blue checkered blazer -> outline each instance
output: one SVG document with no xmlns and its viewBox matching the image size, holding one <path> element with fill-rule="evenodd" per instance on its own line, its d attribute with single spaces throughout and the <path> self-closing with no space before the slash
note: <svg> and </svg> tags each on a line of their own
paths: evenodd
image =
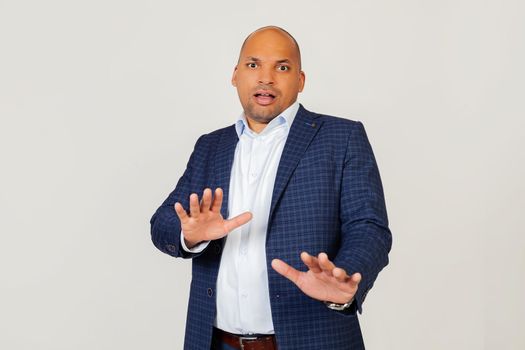
<svg viewBox="0 0 525 350">
<path fill-rule="evenodd" d="M 362 305 L 380 270 L 387 265 L 391 243 L 381 181 L 375 159 L 362 124 L 350 120 L 312 113 L 301 106 L 292 124 L 281 158 L 273 191 L 267 234 L 266 249 L 269 289 L 274 330 L 279 349 L 364 349 L 363 341 L 356 311 L 362 312 Z M 230 174 L 238 138 L 233 125 L 199 137 L 185 171 L 174 190 L 157 210 L 151 220 L 151 234 L 154 245 L 163 252 L 175 257 L 192 258 L 192 276 L 184 349 L 209 350 L 216 307 L 216 282 L 224 239 L 211 242 L 205 250 L 198 254 L 187 253 L 180 246 L 180 224 L 173 207 L 177 200 L 187 209 L 190 194 L 194 192 L 201 194 L 206 187 L 220 187 L 224 190 L 223 216 L 227 217 Z M 343 312 L 330 310 L 321 302 L 304 295 L 293 283 L 276 273 L 270 266 L 272 259 L 279 258 L 300 270 L 307 270 L 300 258 L 302 250 L 314 254 L 324 252 L 349 274 L 360 272 L 363 277 L 351 308 Z"/>
</svg>

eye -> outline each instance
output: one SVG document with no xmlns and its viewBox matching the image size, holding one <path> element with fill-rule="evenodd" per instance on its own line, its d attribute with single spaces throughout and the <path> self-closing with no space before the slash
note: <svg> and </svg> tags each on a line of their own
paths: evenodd
<svg viewBox="0 0 525 350">
<path fill-rule="evenodd" d="M 247 64 L 248 67 L 253 69 L 256 68 L 257 68 L 257 64 L 253 62 Z"/>
<path fill-rule="evenodd" d="M 287 71 L 291 68 L 290 67 L 285 65 L 281 65 L 276 68 L 280 71 Z"/>
</svg>

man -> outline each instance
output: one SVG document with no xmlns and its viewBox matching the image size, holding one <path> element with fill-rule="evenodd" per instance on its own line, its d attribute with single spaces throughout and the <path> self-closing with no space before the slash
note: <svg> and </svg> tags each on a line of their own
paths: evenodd
<svg viewBox="0 0 525 350">
<path fill-rule="evenodd" d="M 186 170 L 173 191 L 151 218 L 152 240 L 158 249 L 175 257 L 192 258 L 192 278 L 184 349 L 364 349 L 357 313 L 380 270 L 387 265 L 391 241 L 380 178 L 374 157 L 361 123 L 309 112 L 295 101 L 305 82 L 298 44 L 289 33 L 278 27 L 263 27 L 250 34 L 244 42 L 232 79 L 244 111 L 236 124 L 200 137 L 190 158 Z"/>
</svg>

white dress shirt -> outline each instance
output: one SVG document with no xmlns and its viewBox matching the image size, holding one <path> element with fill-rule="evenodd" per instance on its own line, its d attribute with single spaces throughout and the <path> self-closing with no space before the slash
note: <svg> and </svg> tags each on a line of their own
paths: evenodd
<svg viewBox="0 0 525 350">
<path fill-rule="evenodd" d="M 274 334 L 269 296 L 265 242 L 270 208 L 275 179 L 282 152 L 292 123 L 299 108 L 299 103 L 295 102 L 272 121 L 258 134 L 251 130 L 243 113 L 238 119 L 235 126 L 239 139 L 236 147 L 230 180 L 228 208 L 230 218 L 247 211 L 253 214 L 251 221 L 227 234 L 221 259 L 217 282 L 217 312 L 215 322 L 216 327 L 231 333 L 242 334 L 258 333 L 263 334 Z M 204 242 L 191 249 L 186 248 L 181 232 L 181 242 L 184 249 L 190 252 L 201 252 L 209 242 Z"/>
</svg>

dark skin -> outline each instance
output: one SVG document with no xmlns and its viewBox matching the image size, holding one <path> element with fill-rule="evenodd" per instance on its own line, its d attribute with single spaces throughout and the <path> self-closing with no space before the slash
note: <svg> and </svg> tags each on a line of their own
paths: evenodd
<svg viewBox="0 0 525 350">
<path fill-rule="evenodd" d="M 261 132 L 268 123 L 296 101 L 298 93 L 303 90 L 306 75 L 301 71 L 300 52 L 294 41 L 287 33 L 276 27 L 264 27 L 249 35 L 241 51 L 238 65 L 234 68 L 232 83 L 237 89 L 240 101 L 250 128 L 257 133 Z M 315 256 L 302 252 L 300 258 L 309 269 L 305 272 L 299 271 L 278 258 L 271 263 L 273 269 L 296 284 L 306 295 L 321 301 L 329 301 L 342 304 L 351 301 L 357 291 L 361 276 L 359 272 L 349 276 L 344 269 L 335 266 L 324 251 Z M 230 219 L 224 219 L 220 213 L 223 197 L 222 189 L 217 188 L 213 196 L 210 188 L 203 191 L 201 202 L 196 193 L 190 194 L 189 215 L 179 202 L 175 204 L 175 210 L 180 220 L 186 246 L 191 248 L 200 243 L 223 238 L 230 232 L 251 220 L 252 214 L 248 211 Z"/>
<path fill-rule="evenodd" d="M 300 56 L 299 51 L 293 40 L 281 31 L 272 27 L 253 32 L 245 42 L 239 57 L 239 61 L 234 70 L 232 77 L 232 85 L 237 88 L 238 95 L 250 128 L 256 132 L 261 132 L 267 124 L 297 100 L 298 93 L 302 91 L 305 83 L 305 75 L 300 66 Z M 270 95 L 266 100 L 258 95 L 264 93 Z"/>
</svg>

